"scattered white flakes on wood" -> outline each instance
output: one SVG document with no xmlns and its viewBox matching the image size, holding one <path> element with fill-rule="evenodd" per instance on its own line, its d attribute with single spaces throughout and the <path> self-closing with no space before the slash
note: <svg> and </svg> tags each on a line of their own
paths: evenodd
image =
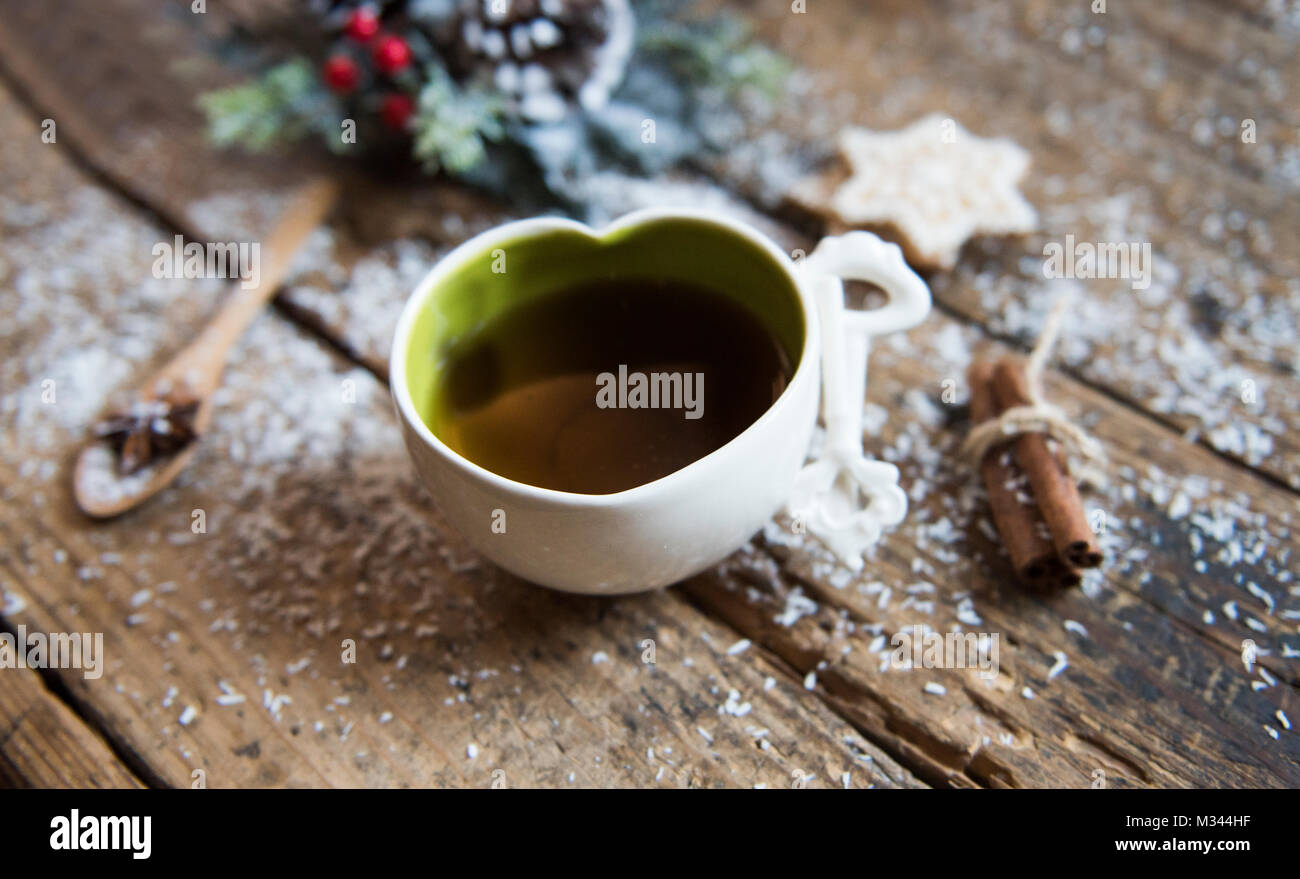
<svg viewBox="0 0 1300 879">
<path fill-rule="evenodd" d="M 1021 694 L 1023 698 L 1031 700 L 1035 698 L 1035 694 L 1031 687 L 1026 686 L 1022 689 Z"/>
<path fill-rule="evenodd" d="M 785 627 L 791 627 L 802 617 L 811 615 L 816 613 L 818 609 L 818 604 L 803 594 L 802 590 L 797 587 L 786 596 L 786 601 L 783 611 L 775 618 L 775 622 Z"/>
<path fill-rule="evenodd" d="M 739 691 L 735 689 L 730 689 L 726 702 L 720 708 L 718 713 L 724 713 L 739 717 L 747 716 L 753 708 L 749 702 L 741 702 L 741 695 Z"/>
<path fill-rule="evenodd" d="M 393 715 L 391 711 L 385 711 L 380 714 L 378 720 L 380 724 L 386 724 L 392 721 Z"/>
<path fill-rule="evenodd" d="M 230 684 L 223 680 L 218 681 L 218 688 L 222 691 L 215 701 L 220 706 L 226 707 L 241 704 L 245 701 L 245 696 L 241 693 L 237 692 Z"/>
<path fill-rule="evenodd" d="M 1274 597 L 1256 583 L 1252 581 L 1248 581 L 1245 585 L 1247 590 L 1261 601 L 1265 606 L 1269 615 L 1273 615 L 1276 607 L 1276 603 Z"/>
<path fill-rule="evenodd" d="M 152 597 L 152 591 L 149 589 L 141 589 L 132 595 L 130 601 L 131 607 L 138 607 L 148 602 Z"/>
<path fill-rule="evenodd" d="M 1282 709 L 1278 709 L 1275 713 L 1275 716 L 1279 722 L 1286 730 L 1290 731 L 1292 727 L 1289 718 Z"/>
<path fill-rule="evenodd" d="M 1064 671 L 1069 665 L 1067 655 L 1063 652 L 1059 651 L 1055 651 L 1053 655 L 1055 662 L 1048 672 L 1048 680 L 1052 680 Z"/>
<path fill-rule="evenodd" d="M 806 690 L 812 690 L 816 687 L 817 681 L 816 672 L 815 671 L 809 671 L 805 676 L 803 680 L 803 685 Z"/>
<path fill-rule="evenodd" d="M 946 687 L 936 682 L 927 682 L 924 686 L 924 691 L 929 694 L 943 696 L 941 695 L 946 695 Z"/>
<path fill-rule="evenodd" d="M 764 691 L 771 691 L 776 685 L 776 679 L 772 676 L 766 676 L 763 685 Z"/>
<path fill-rule="evenodd" d="M 913 596 L 908 596 L 901 604 L 902 609 L 911 608 L 928 615 L 933 615 L 935 604 L 933 600 L 920 601 Z"/>
<path fill-rule="evenodd" d="M 263 705 L 272 715 L 277 720 L 279 720 L 283 706 L 293 703 L 291 697 L 286 694 L 275 694 L 269 689 L 264 689 L 263 698 Z"/>
<path fill-rule="evenodd" d="M 591 661 L 592 664 L 601 664 L 609 661 L 609 657 L 607 653 L 603 651 L 597 651 L 592 654 Z"/>
<path fill-rule="evenodd" d="M 479 756 L 479 749 L 476 743 L 471 743 L 467 745 L 466 751 L 467 759 L 474 760 Z"/>
<path fill-rule="evenodd" d="M 182 726 L 188 726 L 197 717 L 198 711 L 191 705 L 187 705 L 179 716 L 178 721 Z"/>
<path fill-rule="evenodd" d="M 841 776 L 842 785 L 844 789 L 851 789 L 851 776 L 849 771 L 844 771 Z"/>
<path fill-rule="evenodd" d="M 290 675 L 294 675 L 299 673 L 309 666 L 311 661 L 310 657 L 303 657 L 298 660 L 285 664 L 286 672 Z"/>
<path fill-rule="evenodd" d="M 161 701 L 161 707 L 168 708 L 172 705 L 178 693 L 176 686 L 169 686 L 165 693 L 163 698 Z"/>
<path fill-rule="evenodd" d="M 1263 724 L 1263 727 L 1266 731 L 1272 738 L 1276 740 L 1280 739 L 1280 733 L 1275 728 L 1268 724 Z"/>
<path fill-rule="evenodd" d="M 736 656 L 748 650 L 752 643 L 750 639 L 742 638 L 730 646 L 726 651 L 726 655 L 731 656 Z"/>
<path fill-rule="evenodd" d="M 1087 629 L 1080 623 L 1072 619 L 1068 619 L 1063 622 L 1063 627 L 1070 632 L 1084 638 L 1088 637 Z"/>
<path fill-rule="evenodd" d="M 1225 615 L 1230 619 L 1234 621 L 1238 619 L 1238 612 L 1235 600 L 1225 602 L 1222 606 L 1222 609 Z"/>
<path fill-rule="evenodd" d="M 701 737 L 703 737 L 709 744 L 713 744 L 714 740 L 713 736 L 708 732 L 701 727 L 697 727 L 697 731 Z"/>
</svg>

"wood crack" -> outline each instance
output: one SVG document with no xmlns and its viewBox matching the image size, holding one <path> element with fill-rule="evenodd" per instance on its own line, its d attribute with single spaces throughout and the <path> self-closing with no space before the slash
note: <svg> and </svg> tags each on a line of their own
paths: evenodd
<svg viewBox="0 0 1300 879">
<path fill-rule="evenodd" d="M 57 670 L 42 668 L 32 670 L 48 695 L 65 707 L 131 772 L 147 786 L 153 788 L 165 788 L 169 786 L 128 743 L 114 735 L 94 708 L 74 695 L 58 676 Z M 30 712 L 30 707 L 23 711 L 11 726 L 4 739 L 0 741 L 0 751 L 19 729 L 22 721 Z M 6 618 L 0 617 L 0 631 L 4 631 L 17 638 L 17 632 Z M 11 575 L 17 573 L 10 568 Z"/>
</svg>

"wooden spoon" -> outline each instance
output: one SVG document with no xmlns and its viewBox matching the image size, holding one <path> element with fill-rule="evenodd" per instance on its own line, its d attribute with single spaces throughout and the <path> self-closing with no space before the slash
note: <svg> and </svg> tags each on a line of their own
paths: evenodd
<svg viewBox="0 0 1300 879">
<path fill-rule="evenodd" d="M 216 316 L 193 341 L 140 388 L 138 399 L 143 402 L 164 399 L 170 393 L 179 392 L 199 402 L 192 424 L 200 439 L 213 419 L 212 393 L 219 385 L 229 349 L 278 290 L 294 256 L 309 234 L 321 223 L 338 198 L 338 186 L 333 182 L 322 178 L 309 181 L 292 196 L 262 248 L 258 285 L 246 289 L 237 283 L 230 299 Z M 197 438 L 169 457 L 158 459 L 141 471 L 128 476 L 118 476 L 115 467 L 117 457 L 104 441 L 95 439 L 82 449 L 77 461 L 74 476 L 74 495 L 80 510 L 95 518 L 111 518 L 135 507 L 171 483 L 188 464 L 197 449 Z"/>
</svg>

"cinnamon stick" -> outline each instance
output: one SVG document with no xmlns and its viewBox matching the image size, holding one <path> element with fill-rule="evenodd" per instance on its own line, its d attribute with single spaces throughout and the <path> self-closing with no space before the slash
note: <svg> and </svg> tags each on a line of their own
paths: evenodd
<svg viewBox="0 0 1300 879">
<path fill-rule="evenodd" d="M 1019 475 L 1006 445 L 999 445 L 988 452 L 980 463 L 981 475 L 986 487 L 995 526 L 1009 555 L 1017 575 L 1028 584 L 1040 586 L 1058 582 L 1063 570 L 1041 517 L 1034 506 L 1023 502 L 1015 485 Z M 1000 415 L 993 386 L 993 366 L 986 363 L 972 363 L 967 374 L 971 397 L 971 415 L 973 424 L 978 424 Z"/>
<path fill-rule="evenodd" d="M 1095 567 L 1101 564 L 1103 557 L 1097 545 L 1076 485 L 1059 457 L 1052 452 L 1043 433 L 1020 434 L 1012 441 L 1011 448 L 1016 460 L 1027 476 L 1039 509 L 1052 537 L 1056 552 L 1063 564 L 1076 568 Z M 1003 357 L 993 368 L 992 387 L 999 406 L 1004 409 L 1029 405 L 1031 400 L 1023 368 L 1017 360 Z"/>
</svg>

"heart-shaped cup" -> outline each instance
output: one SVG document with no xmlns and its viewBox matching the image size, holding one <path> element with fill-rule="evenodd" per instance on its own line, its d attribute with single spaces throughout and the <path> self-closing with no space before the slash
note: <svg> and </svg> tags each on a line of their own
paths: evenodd
<svg viewBox="0 0 1300 879">
<path fill-rule="evenodd" d="M 756 229 L 718 212 L 653 208 L 628 215 L 599 232 L 567 219 L 541 218 L 508 223 L 474 237 L 441 259 L 410 296 L 398 324 L 391 353 L 390 382 L 405 441 L 417 470 L 444 515 L 482 555 L 526 580 L 566 591 L 593 594 L 631 593 L 667 585 L 699 572 L 737 549 L 797 494 L 791 513 L 843 557 L 858 553 L 901 515 L 906 503 L 892 466 L 861 459 L 860 430 L 868 336 L 913 326 L 929 311 L 929 290 L 906 266 L 898 249 L 863 231 L 825 241 L 809 256 L 796 262 Z M 613 494 L 577 494 L 524 484 L 491 472 L 454 451 L 430 429 L 428 402 L 451 347 L 509 309 L 570 287 L 603 279 L 648 280 L 688 283 L 726 296 L 757 318 L 783 349 L 794 370 L 783 392 L 762 415 L 725 445 L 666 476 Z M 872 281 L 890 297 L 885 307 L 865 312 L 844 311 L 841 277 Z M 821 398 L 827 426 L 826 458 L 804 468 Z"/>
</svg>

